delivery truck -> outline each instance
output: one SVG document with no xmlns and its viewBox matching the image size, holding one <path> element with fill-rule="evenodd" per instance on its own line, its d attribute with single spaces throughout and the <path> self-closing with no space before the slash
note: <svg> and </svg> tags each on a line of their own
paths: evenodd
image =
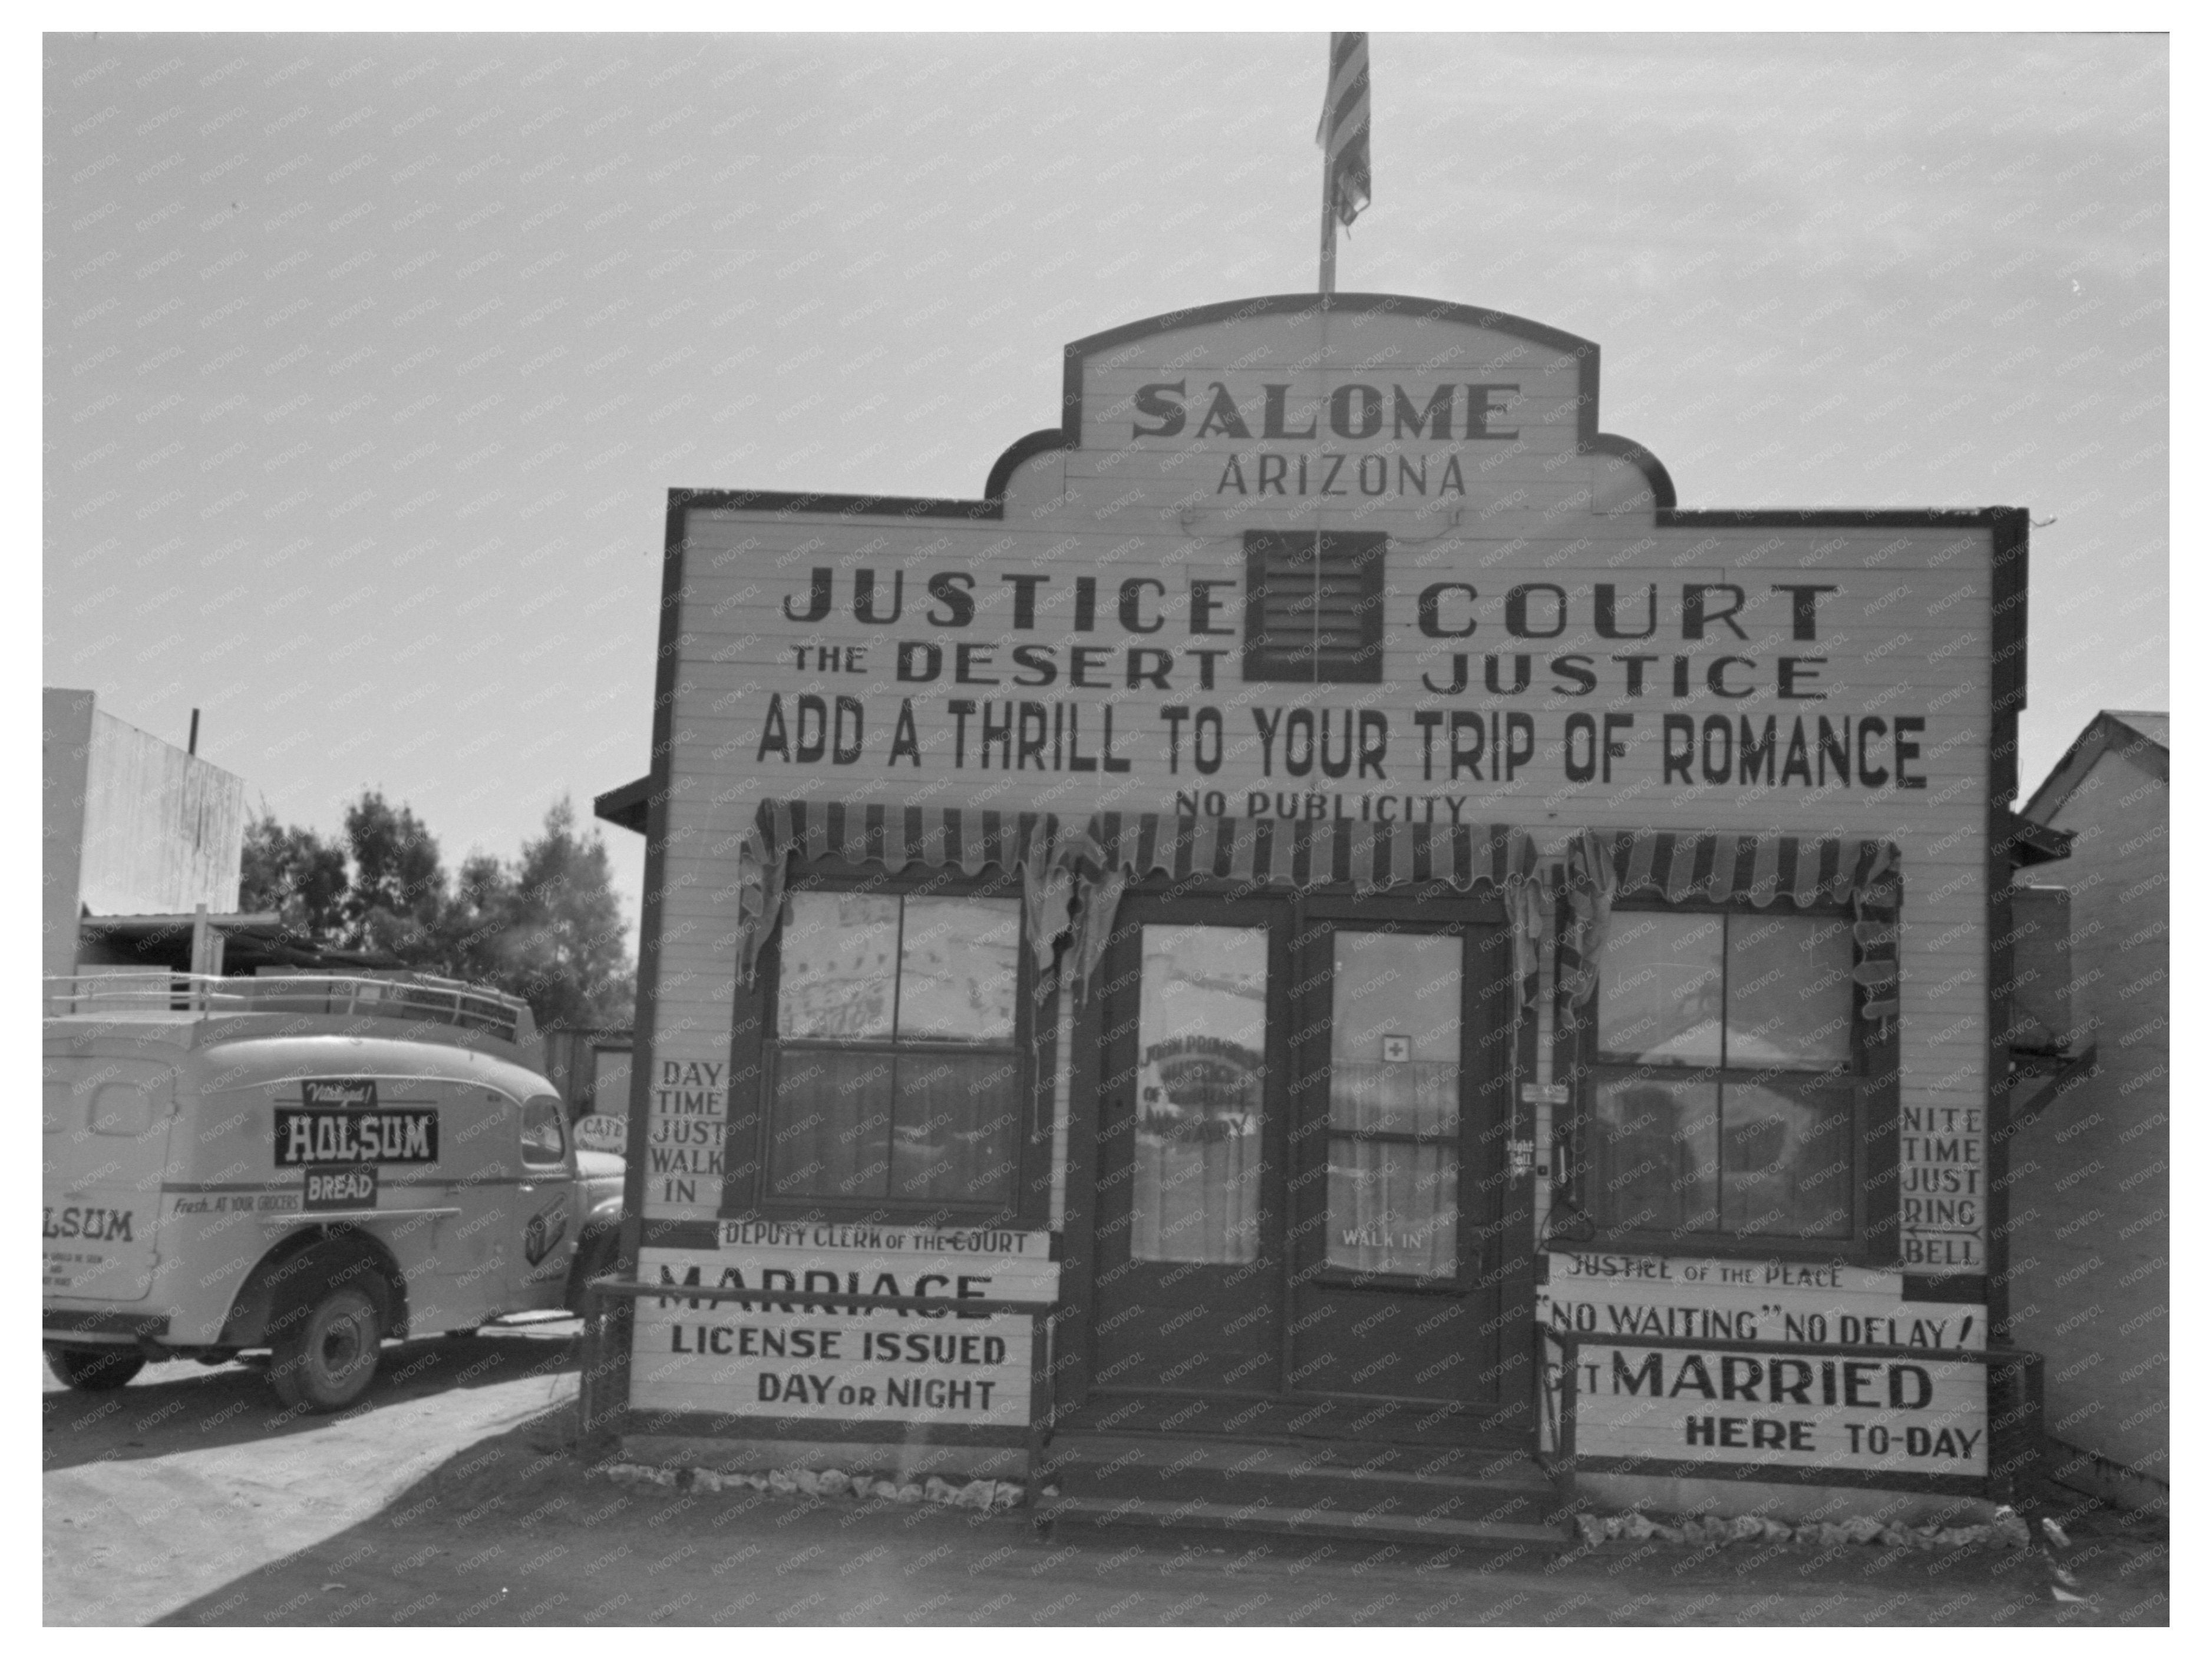
<svg viewBox="0 0 2212 1659">
<path fill-rule="evenodd" d="M 580 1310 L 584 1283 L 613 1267 L 622 1205 L 623 1158 L 574 1146 L 562 1101 L 536 1064 L 537 1036 L 527 1006 L 501 993 L 441 979 L 333 975 L 235 978 L 129 972 L 47 980 L 44 1025 L 44 1344 L 52 1370 L 73 1389 L 120 1388 L 149 1361 L 268 1356 L 268 1376 L 280 1401 L 308 1411 L 336 1411 L 362 1398 L 386 1340 L 468 1330 L 528 1310 Z"/>
</svg>

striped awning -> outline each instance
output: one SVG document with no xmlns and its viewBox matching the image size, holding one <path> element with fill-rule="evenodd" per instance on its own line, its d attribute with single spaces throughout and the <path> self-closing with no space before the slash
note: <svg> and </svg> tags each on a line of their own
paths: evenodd
<svg viewBox="0 0 2212 1659">
<path fill-rule="evenodd" d="M 894 872 L 914 864 L 932 869 L 954 867 L 971 877 L 994 865 L 1021 876 L 1026 932 L 1039 961 L 1049 961 L 1055 940 L 1067 929 L 1067 901 L 1073 889 L 1073 851 L 1054 855 L 1062 832 L 1059 819 L 1048 813 L 769 799 L 763 802 L 739 851 L 738 969 L 740 983 L 751 983 L 761 949 L 776 923 L 789 864 L 830 859 L 878 865 Z"/>
<path fill-rule="evenodd" d="M 1107 812 L 1091 816 L 1084 837 L 1066 843 L 1080 859 L 1073 970 L 1078 994 L 1083 995 L 1103 957 L 1121 894 L 1131 882 L 1161 874 L 1172 878 L 1205 878 L 1297 890 L 1335 884 L 1370 894 L 1396 887 L 1440 883 L 1460 893 L 1490 892 L 1505 901 L 1512 921 L 1516 971 L 1532 994 L 1547 909 L 1538 886 L 1535 845 L 1527 832 L 1510 826 L 1393 823 L 1340 819 L 1281 820 Z"/>
<path fill-rule="evenodd" d="M 1456 892 L 1494 894 L 1506 907 L 1523 1003 L 1534 1000 L 1542 941 L 1565 898 L 1559 963 L 1560 988 L 1577 1005 L 1590 1000 L 1613 904 L 1629 899 L 1850 908 L 1865 1016 L 1887 1019 L 1897 1012 L 1899 862 L 1893 843 L 1875 839 L 1662 831 L 1583 832 L 1569 844 L 1564 866 L 1540 863 L 1531 835 L 1516 826 L 1236 818 L 1103 811 L 1078 823 L 1048 813 L 769 799 L 740 848 L 737 970 L 750 984 L 761 950 L 776 922 L 790 862 L 835 859 L 897 871 L 911 864 L 977 874 L 994 865 L 1019 875 L 1027 938 L 1037 962 L 1048 965 L 1072 927 L 1071 975 L 1079 997 L 1086 995 L 1107 950 L 1121 896 L 1131 884 L 1156 875 L 1298 890 L 1336 885 L 1360 893 L 1439 884 Z"/>
<path fill-rule="evenodd" d="M 739 853 L 738 969 L 741 983 L 752 982 L 761 950 L 775 925 L 791 862 L 834 859 L 896 871 L 912 864 L 976 874 L 994 865 L 1020 874 L 1027 939 L 1039 963 L 1052 963 L 1058 940 L 1073 927 L 1072 971 L 1079 997 L 1085 994 L 1104 954 L 1122 893 L 1130 883 L 1158 874 L 1296 890 L 1343 884 L 1359 893 L 1439 883 L 1458 892 L 1493 892 L 1509 906 L 1517 972 L 1533 995 L 1539 946 L 1551 912 L 1538 884 L 1534 845 L 1524 831 L 1509 827 L 1319 819 L 1294 821 L 1104 812 L 1079 822 L 1041 813 L 771 799 L 762 803 Z"/>
<path fill-rule="evenodd" d="M 1848 906 L 1855 915 L 1856 977 L 1866 994 L 1862 1011 L 1869 1018 L 1885 1019 L 1897 1012 L 1897 958 L 1900 865 L 1895 844 L 1884 840 L 1641 830 L 1619 832 L 1583 831 L 1568 848 L 1565 874 L 1567 909 L 1560 956 L 1559 980 L 1571 1003 L 1586 1004 L 1596 988 L 1596 967 L 1615 902 L 1640 898 L 1751 905 Z"/>
</svg>

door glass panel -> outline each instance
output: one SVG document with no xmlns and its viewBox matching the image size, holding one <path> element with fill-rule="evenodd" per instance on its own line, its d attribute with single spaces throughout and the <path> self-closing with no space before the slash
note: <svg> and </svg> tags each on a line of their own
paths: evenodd
<svg viewBox="0 0 2212 1659">
<path fill-rule="evenodd" d="M 1194 926 L 1143 926 L 1131 1251 L 1137 1261 L 1243 1264 L 1258 1257 L 1269 939 L 1266 929 Z"/>
<path fill-rule="evenodd" d="M 1449 1277 L 1455 1273 L 1462 1036 L 1462 942 L 1456 936 L 1340 930 L 1334 936 L 1329 1072 L 1328 1265 L 1353 1272 Z"/>
<path fill-rule="evenodd" d="M 1458 1165 L 1455 1150 L 1438 1144 L 1363 1140 L 1335 1136 L 1331 1144 L 1328 1191 L 1330 1217 L 1328 1261 L 1331 1267 L 1364 1273 L 1449 1278 L 1456 1266 Z"/>
<path fill-rule="evenodd" d="M 1456 937 L 1339 931 L 1334 937 L 1329 1099 L 1332 1127 L 1343 1131 L 1455 1136 L 1458 1127 L 1458 1082 L 1461 1050 L 1461 943 Z"/>
</svg>

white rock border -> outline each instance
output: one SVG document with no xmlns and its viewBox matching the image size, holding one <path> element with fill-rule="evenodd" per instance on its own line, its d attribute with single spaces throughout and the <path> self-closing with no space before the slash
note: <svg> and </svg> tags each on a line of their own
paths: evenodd
<svg viewBox="0 0 2212 1659">
<path fill-rule="evenodd" d="M 2027 1523 L 2009 1508 L 2001 1508 L 1992 1522 L 1951 1526 L 1905 1525 L 1862 1516 L 1838 1521 L 1810 1521 L 1794 1524 L 1771 1517 L 1703 1516 L 1658 1522 L 1635 1510 L 1618 1514 L 1577 1513 L 1573 1518 L 1582 1542 L 1588 1546 L 1622 1540 L 1708 1547 L 1741 1543 L 1782 1543 L 1828 1547 L 1848 1544 L 1929 1550 L 1973 1546 L 2024 1550 L 2032 1543 Z"/>
<path fill-rule="evenodd" d="M 848 1498 L 857 1502 L 886 1501 L 906 1504 L 929 1504 L 987 1513 L 1001 1513 L 1022 1507 L 1027 1499 L 1021 1483 L 979 1478 L 957 1482 L 936 1475 L 906 1482 L 836 1469 L 780 1468 L 753 1471 L 723 1471 L 697 1467 L 678 1468 L 634 1463 L 613 1463 L 592 1471 L 618 1483 L 652 1485 L 676 1490 L 714 1492 L 744 1491 L 777 1495 Z"/>
</svg>

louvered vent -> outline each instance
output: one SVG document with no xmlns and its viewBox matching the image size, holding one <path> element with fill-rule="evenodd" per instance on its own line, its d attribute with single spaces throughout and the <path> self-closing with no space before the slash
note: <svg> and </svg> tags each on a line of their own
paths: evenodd
<svg viewBox="0 0 2212 1659">
<path fill-rule="evenodd" d="M 1248 680 L 1366 684 L 1382 683 L 1382 578 L 1386 535 L 1376 532 L 1250 532 L 1246 533 L 1247 583 L 1243 678 Z"/>
</svg>

